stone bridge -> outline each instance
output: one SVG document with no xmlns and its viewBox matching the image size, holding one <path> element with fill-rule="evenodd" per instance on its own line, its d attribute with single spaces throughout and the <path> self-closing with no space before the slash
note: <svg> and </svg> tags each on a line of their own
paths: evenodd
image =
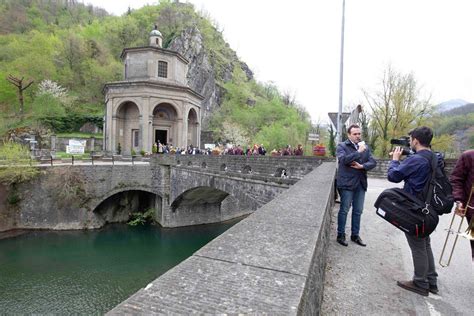
<svg viewBox="0 0 474 316">
<path fill-rule="evenodd" d="M 9 187 L 0 187 L 0 231 L 16 228 L 49 229 L 80 229 L 99 228 L 107 223 L 127 221 L 131 212 L 142 211 L 153 208 L 158 222 L 165 227 L 172 227 L 219 222 L 251 213 L 271 200 L 322 163 L 321 159 L 310 157 L 253 157 L 231 156 L 179 156 L 161 155 L 152 158 L 149 165 L 91 165 L 40 167 L 40 176 L 29 182 Z M 284 169 L 289 178 L 281 178 Z"/>
<path fill-rule="evenodd" d="M 110 311 L 107 315 L 157 315 L 220 314 L 281 315 L 320 315 L 327 254 L 329 243 L 331 211 L 334 204 L 334 190 L 335 162 L 322 164 L 284 192 L 249 216 L 235 225 L 199 250 L 190 257 L 141 289 Z"/>
</svg>

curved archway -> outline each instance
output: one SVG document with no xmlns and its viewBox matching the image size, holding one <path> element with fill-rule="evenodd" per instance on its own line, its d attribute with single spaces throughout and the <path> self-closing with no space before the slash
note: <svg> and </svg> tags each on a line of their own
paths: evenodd
<svg viewBox="0 0 474 316">
<path fill-rule="evenodd" d="M 229 194 L 229 193 L 210 187 L 196 187 L 184 192 L 174 200 L 171 206 L 172 211 L 176 211 L 179 207 L 188 206 L 207 205 L 220 204 Z"/>
<path fill-rule="evenodd" d="M 194 225 L 219 222 L 243 216 L 251 213 L 255 210 L 243 203 L 241 199 L 233 194 L 222 190 L 207 186 L 200 186 L 189 189 L 180 194 L 170 205 L 170 212 L 167 217 L 167 221 L 171 227 Z"/>
<path fill-rule="evenodd" d="M 187 131 L 188 131 L 187 140 L 188 145 L 193 145 L 193 147 L 197 147 L 199 146 L 198 135 L 198 129 L 199 123 L 197 114 L 195 110 L 196 109 L 190 109 L 188 113 L 188 118 L 187 122 L 188 126 Z"/>
<path fill-rule="evenodd" d="M 150 209 L 154 209 L 157 219 L 161 211 L 161 197 L 153 192 L 136 189 L 126 189 L 122 190 L 118 190 L 112 193 L 98 203 L 93 209 L 93 213 L 103 222 L 102 224 L 118 222 L 124 222 L 128 221 L 132 213 L 144 212 Z"/>
<path fill-rule="evenodd" d="M 118 151 L 122 154 L 130 155 L 133 149 L 136 152 L 140 151 L 142 145 L 140 127 L 140 111 L 138 106 L 135 102 L 127 101 L 119 105 L 115 115 L 116 119 L 115 142 Z"/>
<path fill-rule="evenodd" d="M 170 103 L 160 103 L 153 108 L 152 114 L 153 142 L 157 144 L 159 142 L 162 144 L 172 144 L 179 145 L 178 138 L 178 120 L 179 118 L 178 111 L 175 106 Z"/>
</svg>

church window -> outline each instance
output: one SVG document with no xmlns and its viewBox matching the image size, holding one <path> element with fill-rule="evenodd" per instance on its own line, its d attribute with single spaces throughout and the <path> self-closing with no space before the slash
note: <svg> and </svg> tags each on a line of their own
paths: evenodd
<svg viewBox="0 0 474 316">
<path fill-rule="evenodd" d="M 168 63 L 163 61 L 158 61 L 158 77 L 165 78 L 167 78 L 167 69 Z"/>
</svg>

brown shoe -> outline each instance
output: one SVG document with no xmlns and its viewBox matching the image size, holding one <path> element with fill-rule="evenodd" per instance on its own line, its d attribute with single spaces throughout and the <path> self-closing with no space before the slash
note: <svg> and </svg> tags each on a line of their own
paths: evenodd
<svg viewBox="0 0 474 316">
<path fill-rule="evenodd" d="M 429 294 L 429 290 L 427 289 L 422 288 L 418 286 L 412 281 L 397 281 L 397 285 L 405 289 L 421 295 L 424 296 L 428 296 Z"/>
</svg>

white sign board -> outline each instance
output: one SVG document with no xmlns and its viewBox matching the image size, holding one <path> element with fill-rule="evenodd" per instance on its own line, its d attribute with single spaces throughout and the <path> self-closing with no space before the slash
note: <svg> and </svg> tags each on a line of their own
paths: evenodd
<svg viewBox="0 0 474 316">
<path fill-rule="evenodd" d="M 315 133 L 309 133 L 308 136 L 308 140 L 311 141 L 319 141 L 320 137 L 320 135 Z"/>
<path fill-rule="evenodd" d="M 70 154 L 84 154 L 86 144 L 86 140 L 77 140 L 71 139 L 69 140 L 69 144 L 70 145 L 66 146 L 66 152 Z"/>
<path fill-rule="evenodd" d="M 205 144 L 204 147 L 206 149 L 211 149 L 211 150 L 215 148 L 215 144 Z"/>
</svg>

